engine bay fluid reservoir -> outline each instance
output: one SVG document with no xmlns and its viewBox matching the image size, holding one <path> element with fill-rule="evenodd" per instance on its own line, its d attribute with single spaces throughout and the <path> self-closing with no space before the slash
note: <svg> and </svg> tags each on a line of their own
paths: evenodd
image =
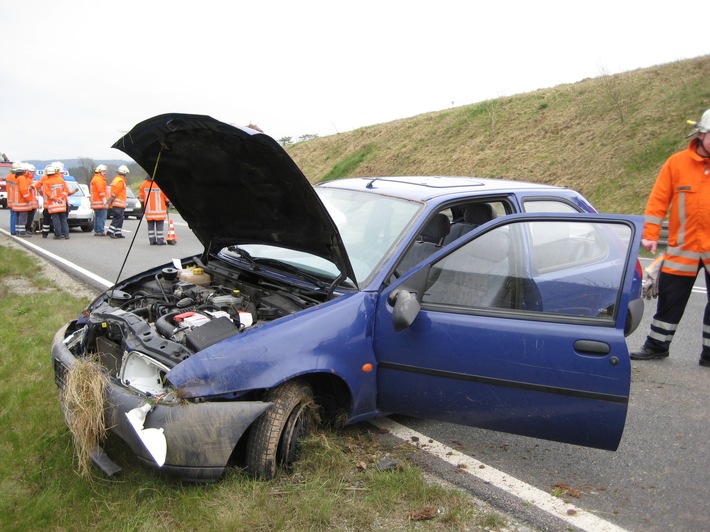
<svg viewBox="0 0 710 532">
<path fill-rule="evenodd" d="M 211 282 L 211 278 L 209 274 L 205 273 L 202 268 L 191 268 L 179 270 L 178 277 L 181 281 L 187 282 L 199 286 L 205 287 L 209 286 Z"/>
</svg>

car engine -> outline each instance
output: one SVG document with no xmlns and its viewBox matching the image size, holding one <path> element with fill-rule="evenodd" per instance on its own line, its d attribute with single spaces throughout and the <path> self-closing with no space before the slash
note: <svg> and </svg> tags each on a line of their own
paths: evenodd
<svg viewBox="0 0 710 532">
<path fill-rule="evenodd" d="M 85 355 L 98 355 L 103 366 L 113 375 L 118 377 L 131 369 L 130 357 L 134 358 L 138 367 L 158 365 L 162 374 L 190 356 L 216 343 L 272 320 L 295 313 L 318 304 L 327 298 L 317 291 L 309 291 L 250 272 L 241 271 L 218 261 L 205 265 L 181 269 L 165 267 L 152 275 L 128 282 L 108 291 L 93 304 L 89 313 L 77 322 L 77 329 L 82 327 L 82 340 L 73 346 Z"/>
</svg>

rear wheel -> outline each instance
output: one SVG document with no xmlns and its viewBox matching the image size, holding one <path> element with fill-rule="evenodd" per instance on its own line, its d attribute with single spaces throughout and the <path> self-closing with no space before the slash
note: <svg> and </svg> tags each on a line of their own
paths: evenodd
<svg viewBox="0 0 710 532">
<path fill-rule="evenodd" d="M 279 466 L 290 467 L 297 458 L 299 444 L 311 431 L 317 423 L 317 415 L 311 387 L 303 381 L 290 381 L 272 390 L 263 399 L 274 404 L 273 408 L 262 415 L 252 426 L 247 444 L 246 459 L 247 470 L 250 475 L 268 480 L 274 478 Z"/>
</svg>

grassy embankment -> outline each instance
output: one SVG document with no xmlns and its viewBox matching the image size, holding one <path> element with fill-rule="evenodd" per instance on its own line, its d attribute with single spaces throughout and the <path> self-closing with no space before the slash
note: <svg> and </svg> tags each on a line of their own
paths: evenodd
<svg viewBox="0 0 710 532">
<path fill-rule="evenodd" d="M 508 178 L 564 186 L 580 191 L 602 212 L 643 214 L 646 199 L 661 165 L 670 154 L 686 146 L 685 136 L 691 130 L 685 120 L 698 120 L 705 109 L 710 108 L 710 60 L 708 56 L 610 76 L 606 75 L 578 82 L 421 115 L 290 145 L 287 150 L 312 183 L 345 177 L 401 175 L 454 175 Z"/>
</svg>

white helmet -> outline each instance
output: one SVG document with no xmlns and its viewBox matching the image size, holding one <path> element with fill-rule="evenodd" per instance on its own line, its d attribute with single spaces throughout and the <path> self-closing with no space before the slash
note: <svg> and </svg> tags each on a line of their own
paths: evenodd
<svg viewBox="0 0 710 532">
<path fill-rule="evenodd" d="M 11 171 L 12 173 L 16 173 L 24 170 L 24 163 L 21 161 L 16 161 L 12 163 L 11 167 Z"/>
<path fill-rule="evenodd" d="M 26 170 L 33 173 L 36 171 L 36 167 L 32 164 L 28 163 L 26 165 Z"/>
<path fill-rule="evenodd" d="M 107 166 L 103 164 L 99 164 L 95 169 L 94 171 L 95 173 L 99 173 L 105 171 L 107 171 Z"/>
<path fill-rule="evenodd" d="M 710 108 L 703 113 L 703 114 L 699 122 L 688 120 L 688 124 L 694 126 L 694 131 L 688 136 L 691 136 L 700 133 L 706 133 L 710 131 Z"/>
<path fill-rule="evenodd" d="M 59 161 L 55 161 L 51 163 L 51 166 L 55 168 L 57 172 L 63 172 L 65 164 Z"/>
<path fill-rule="evenodd" d="M 131 173 L 126 165 L 122 165 L 118 167 L 117 172 L 122 175 L 127 175 L 125 174 Z"/>
<path fill-rule="evenodd" d="M 56 174 L 57 170 L 58 169 L 54 166 L 50 165 L 46 166 L 45 165 L 44 171 L 45 175 L 52 175 Z"/>
</svg>

